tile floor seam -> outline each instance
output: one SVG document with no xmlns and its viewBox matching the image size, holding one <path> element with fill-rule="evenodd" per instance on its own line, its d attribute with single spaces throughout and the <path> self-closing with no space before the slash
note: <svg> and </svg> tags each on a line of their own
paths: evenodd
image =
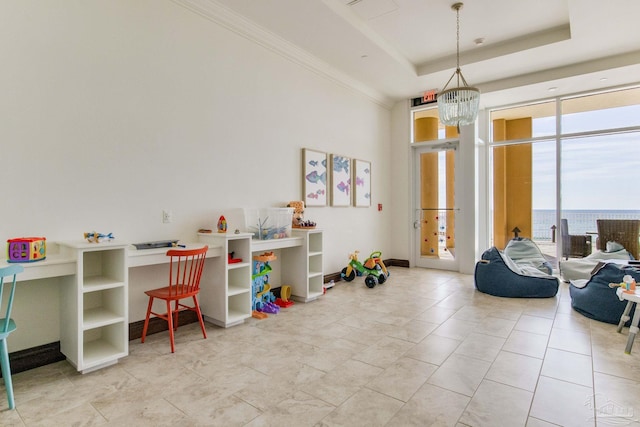
<svg viewBox="0 0 640 427">
<path fill-rule="evenodd" d="M 110 422 L 110 420 L 94 405 L 93 402 L 88 402 L 94 409 L 105 421 L 106 423 Z"/>
<path fill-rule="evenodd" d="M 550 379 L 556 381 L 558 381 L 575 386 L 592 389 L 592 390 L 596 387 L 592 386 L 586 386 L 583 384 L 576 383 L 571 381 L 564 380 L 559 378 L 551 377 L 547 375 L 540 374 L 539 378 L 545 378 Z"/>
</svg>

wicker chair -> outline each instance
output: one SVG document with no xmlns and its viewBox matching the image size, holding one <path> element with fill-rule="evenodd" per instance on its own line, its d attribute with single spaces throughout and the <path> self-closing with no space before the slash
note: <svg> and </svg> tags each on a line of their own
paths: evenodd
<svg viewBox="0 0 640 427">
<path fill-rule="evenodd" d="M 567 219 L 561 219 L 562 252 L 562 256 L 566 259 L 570 257 L 585 257 L 591 254 L 592 250 L 592 235 L 569 235 L 568 224 Z"/>
<path fill-rule="evenodd" d="M 607 219 L 597 219 L 597 226 L 598 235 L 597 244 L 599 250 L 606 251 L 606 242 L 619 242 L 635 259 L 639 259 L 640 220 L 636 219 L 621 219 L 617 220 Z"/>
</svg>

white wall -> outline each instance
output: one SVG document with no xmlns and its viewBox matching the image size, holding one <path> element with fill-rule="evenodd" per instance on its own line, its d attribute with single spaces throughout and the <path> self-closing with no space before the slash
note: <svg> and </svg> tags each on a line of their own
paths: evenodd
<svg viewBox="0 0 640 427">
<path fill-rule="evenodd" d="M 306 215 L 325 230 L 325 273 L 338 272 L 346 263 L 348 253 L 358 248 L 363 254 L 380 249 L 385 257 L 405 257 L 405 253 L 393 254 L 391 248 L 391 112 L 351 89 L 343 87 L 168 0 L 135 0 L 46 2 L 27 0 L 8 0 L 0 3 L 0 15 L 4 17 L 0 30 L 2 66 L 0 70 L 1 178 L 5 203 L 0 224 L 0 240 L 23 236 L 46 236 L 49 241 L 81 239 L 83 231 L 113 232 L 118 240 L 132 242 L 172 238 L 195 241 L 197 228 L 214 227 L 219 215 L 232 208 L 279 206 L 301 198 L 301 147 L 372 161 L 372 208 L 309 208 Z M 17 298 L 30 302 L 30 308 L 55 318 L 58 306 L 43 301 L 22 285 Z M 148 288 L 155 272 L 134 274 L 131 294 Z M 32 326 L 28 316 L 16 309 L 16 318 L 24 331 Z M 174 212 L 171 225 L 160 222 L 163 208 Z M 129 321 L 140 320 L 142 310 L 132 307 Z M 14 338 L 12 351 L 28 345 Z M 54 321 L 49 336 L 54 336 L 58 327 Z M 382 213 L 374 207 L 382 202 Z"/>
<path fill-rule="evenodd" d="M 411 141 L 410 128 L 411 117 L 409 100 L 396 103 L 392 110 L 392 133 L 391 144 L 393 148 L 391 157 L 392 179 L 392 189 L 391 195 L 393 206 L 393 228 L 392 250 L 396 258 L 408 260 L 412 259 L 410 252 L 410 239 L 412 235 L 412 213 L 411 202 L 412 174 L 410 166 L 411 162 L 411 149 L 409 143 Z"/>
</svg>

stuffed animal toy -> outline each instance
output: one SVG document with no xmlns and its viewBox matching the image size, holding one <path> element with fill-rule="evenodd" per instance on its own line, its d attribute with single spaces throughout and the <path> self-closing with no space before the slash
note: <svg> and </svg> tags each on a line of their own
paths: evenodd
<svg viewBox="0 0 640 427">
<path fill-rule="evenodd" d="M 292 220 L 292 227 L 300 227 L 301 223 L 304 219 L 304 201 L 292 201 L 286 206 L 294 208 Z"/>
<path fill-rule="evenodd" d="M 286 206 L 294 208 L 292 219 L 292 228 L 315 228 L 316 223 L 312 221 L 304 219 L 304 201 L 292 201 Z"/>
</svg>

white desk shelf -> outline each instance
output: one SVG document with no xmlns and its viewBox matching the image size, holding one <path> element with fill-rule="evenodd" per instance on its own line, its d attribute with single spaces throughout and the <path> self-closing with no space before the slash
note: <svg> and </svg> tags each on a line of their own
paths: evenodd
<svg viewBox="0 0 640 427">
<path fill-rule="evenodd" d="M 64 284 L 61 288 L 63 305 L 61 303 L 61 351 L 80 372 L 85 373 L 114 363 L 128 354 L 128 273 L 126 244 L 74 242 L 61 242 L 60 247 L 63 258 L 75 260 L 75 274 L 63 276 Z"/>
<path fill-rule="evenodd" d="M 323 235 L 322 230 L 316 229 L 293 229 L 292 232 L 295 237 L 301 240 L 301 250 L 287 252 L 282 261 L 282 279 L 283 283 L 287 283 L 291 286 L 293 298 L 300 301 L 307 302 L 317 299 L 323 294 L 323 284 L 324 279 L 323 270 Z"/>
<path fill-rule="evenodd" d="M 270 251 L 284 248 L 301 247 L 304 243 L 304 238 L 297 236 L 296 237 L 284 238 L 280 239 L 260 240 L 256 239 L 252 240 L 251 248 L 252 252 Z"/>
<path fill-rule="evenodd" d="M 133 245 L 128 248 L 128 264 L 130 268 L 135 267 L 141 267 L 151 265 L 164 264 L 168 263 L 167 251 L 173 248 L 167 247 L 148 249 L 136 249 Z M 213 246 L 209 243 L 209 248 L 206 255 L 206 258 L 213 258 L 222 256 L 223 252 L 221 246 Z M 205 245 L 204 244 L 187 244 L 184 249 L 193 249 L 200 248 Z"/>
<path fill-rule="evenodd" d="M 204 269 L 201 281 L 203 290 L 199 296 L 200 306 L 205 319 L 217 325 L 225 328 L 242 323 L 251 316 L 251 238 L 252 234 L 248 233 L 235 234 L 231 233 L 198 233 L 199 242 L 220 248 L 220 255 L 209 263 Z M 232 251 L 235 258 L 241 258 L 243 262 L 228 264 L 228 255 Z"/>
<path fill-rule="evenodd" d="M 40 261 L 28 263 L 21 263 L 25 270 L 17 276 L 17 281 L 24 281 L 44 279 L 74 275 L 76 272 L 76 259 L 74 256 L 65 254 L 66 255 L 58 254 L 50 255 L 48 254 L 46 259 Z M 4 266 L 8 263 L 0 262 L 0 266 Z"/>
<path fill-rule="evenodd" d="M 85 309 L 83 315 L 83 329 L 88 330 L 116 323 L 122 322 L 124 319 L 122 315 L 116 312 L 100 307 L 97 308 Z"/>
</svg>

